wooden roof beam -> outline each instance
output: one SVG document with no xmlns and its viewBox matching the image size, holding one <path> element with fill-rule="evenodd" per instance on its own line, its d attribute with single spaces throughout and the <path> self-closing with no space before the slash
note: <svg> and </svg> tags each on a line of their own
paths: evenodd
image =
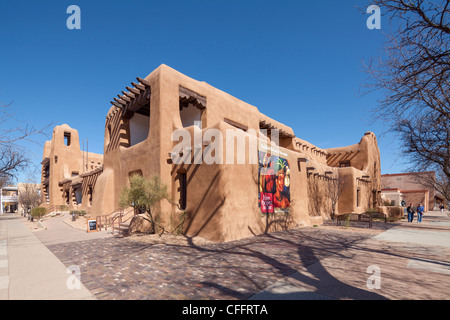
<svg viewBox="0 0 450 320">
<path fill-rule="evenodd" d="M 135 78 L 143 85 L 146 87 L 150 87 L 150 83 L 146 80 L 139 77 Z"/>
<path fill-rule="evenodd" d="M 141 92 L 141 90 L 127 86 L 126 89 L 136 95 L 139 95 Z"/>
<path fill-rule="evenodd" d="M 135 97 L 135 95 L 133 93 L 122 91 L 123 94 L 131 99 L 134 99 Z"/>
<path fill-rule="evenodd" d="M 145 86 L 139 83 L 131 82 L 132 85 L 137 89 L 141 91 L 144 91 L 145 90 Z"/>
<path fill-rule="evenodd" d="M 119 98 L 127 102 L 131 102 L 131 99 L 127 97 L 122 95 L 123 96 L 118 95 Z"/>
<path fill-rule="evenodd" d="M 120 104 L 122 104 L 124 106 L 128 105 L 127 104 L 127 102 L 123 100 L 119 97 L 119 100 L 118 98 L 114 98 L 114 100 Z"/>
<path fill-rule="evenodd" d="M 110 101 L 111 104 L 117 107 L 122 108 L 123 106 L 123 105 L 115 101 Z"/>
</svg>

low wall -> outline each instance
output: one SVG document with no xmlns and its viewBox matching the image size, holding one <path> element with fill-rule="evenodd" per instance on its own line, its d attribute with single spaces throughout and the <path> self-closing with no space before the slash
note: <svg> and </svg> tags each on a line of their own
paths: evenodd
<svg viewBox="0 0 450 320">
<path fill-rule="evenodd" d="M 400 206 L 380 206 L 377 208 L 378 212 L 383 213 L 388 217 L 397 218 L 399 219 L 403 217 L 404 213 L 404 207 Z"/>
</svg>

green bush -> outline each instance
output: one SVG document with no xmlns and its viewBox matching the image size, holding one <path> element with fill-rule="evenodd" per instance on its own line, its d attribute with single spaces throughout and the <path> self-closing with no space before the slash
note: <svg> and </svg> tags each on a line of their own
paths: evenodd
<svg viewBox="0 0 450 320">
<path fill-rule="evenodd" d="M 83 210 L 74 210 L 70 212 L 71 217 L 74 212 L 76 218 L 78 217 L 87 215 L 87 212 Z"/>
<path fill-rule="evenodd" d="M 66 205 L 59 205 L 58 207 L 59 211 L 67 211 L 68 210 L 68 206 Z"/>
<path fill-rule="evenodd" d="M 40 218 L 46 214 L 46 208 L 42 207 L 36 207 L 31 210 L 31 216 L 34 218 Z"/>
</svg>

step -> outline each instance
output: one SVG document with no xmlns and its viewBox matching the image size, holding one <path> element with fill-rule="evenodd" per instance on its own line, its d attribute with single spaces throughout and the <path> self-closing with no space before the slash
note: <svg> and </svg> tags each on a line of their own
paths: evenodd
<svg viewBox="0 0 450 320">
<path fill-rule="evenodd" d="M 119 230 L 129 229 L 129 226 L 124 226 L 120 225 L 122 226 L 114 226 L 114 229 Z"/>
</svg>

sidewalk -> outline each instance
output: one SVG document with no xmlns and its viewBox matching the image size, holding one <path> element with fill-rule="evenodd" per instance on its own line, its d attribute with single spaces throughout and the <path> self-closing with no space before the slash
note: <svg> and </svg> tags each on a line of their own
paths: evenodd
<svg viewBox="0 0 450 320">
<path fill-rule="evenodd" d="M 68 270 L 55 256 L 35 235 L 35 234 L 24 225 L 21 220 L 25 220 L 21 216 L 13 214 L 5 214 L 0 216 L 0 299 L 5 300 L 18 300 L 31 299 L 35 300 L 84 299 L 93 299 L 92 294 L 81 284 L 78 289 L 73 275 Z M 67 287 L 75 287 L 71 290 Z"/>
<path fill-rule="evenodd" d="M 425 213 L 422 223 L 401 221 L 394 227 L 358 244 L 353 248 L 348 248 L 344 254 L 351 256 L 351 260 L 333 257 L 326 258 L 275 283 L 251 297 L 250 300 L 319 300 L 342 299 L 413 299 L 442 299 L 446 300 L 450 299 L 450 293 L 447 289 L 450 281 L 450 211 L 433 211 Z M 370 289 L 364 280 L 369 278 L 374 270 L 378 270 L 380 274 L 380 288 Z M 311 276 L 318 280 L 311 282 Z"/>
<path fill-rule="evenodd" d="M 67 223 L 67 220 L 71 218 L 69 214 L 62 214 L 61 216 L 57 216 L 46 220 L 41 223 L 45 230 L 35 232 L 36 237 L 46 246 L 53 244 L 65 243 L 70 242 L 76 241 L 93 240 L 112 236 L 111 230 L 104 230 L 97 232 L 87 233 L 86 229 L 82 230 L 78 228 L 72 226 Z"/>
</svg>

